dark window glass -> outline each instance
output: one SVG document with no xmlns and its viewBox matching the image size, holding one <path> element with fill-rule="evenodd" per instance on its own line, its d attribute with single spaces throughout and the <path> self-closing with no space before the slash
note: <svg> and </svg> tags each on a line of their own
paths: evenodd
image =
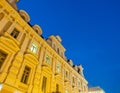
<svg viewBox="0 0 120 93">
<path fill-rule="evenodd" d="M 46 87 L 47 79 L 44 75 L 42 83 L 42 89 L 43 93 L 46 93 Z"/>
<path fill-rule="evenodd" d="M 56 84 L 56 92 L 58 93 L 59 91 L 59 86 L 60 85 Z"/>
<path fill-rule="evenodd" d="M 66 78 L 68 78 L 68 72 L 66 70 L 66 74 L 65 72 L 66 75 Z"/>
<path fill-rule="evenodd" d="M 17 38 L 19 34 L 19 31 L 16 29 L 14 29 L 11 34 L 12 37 Z"/>
<path fill-rule="evenodd" d="M 4 16 L 4 14 L 2 13 L 0 13 L 0 22 Z"/>
<path fill-rule="evenodd" d="M 75 78 L 73 76 L 73 83 L 75 83 Z"/>
<path fill-rule="evenodd" d="M 0 51 L 0 68 L 1 68 L 7 56 L 7 54 L 6 54 L 2 51 Z"/>
<path fill-rule="evenodd" d="M 26 66 L 23 73 L 21 80 L 21 82 L 24 82 L 22 83 L 27 84 L 27 83 L 29 76 L 31 68 L 30 70 L 30 68 Z"/>
</svg>

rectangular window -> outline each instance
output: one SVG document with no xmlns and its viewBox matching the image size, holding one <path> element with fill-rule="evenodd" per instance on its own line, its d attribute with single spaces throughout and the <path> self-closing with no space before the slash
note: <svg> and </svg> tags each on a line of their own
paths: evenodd
<svg viewBox="0 0 120 93">
<path fill-rule="evenodd" d="M 57 50 L 58 54 L 60 54 L 60 51 L 58 47 Z"/>
<path fill-rule="evenodd" d="M 46 89 L 47 79 L 44 75 L 42 83 L 42 89 L 43 93 L 46 93 Z"/>
<path fill-rule="evenodd" d="M 16 29 L 14 29 L 11 34 L 12 37 L 17 38 L 19 34 L 19 31 Z"/>
<path fill-rule="evenodd" d="M 56 72 L 59 73 L 61 72 L 61 64 L 60 63 L 56 63 Z"/>
<path fill-rule="evenodd" d="M 65 91 L 65 93 L 69 93 L 67 88 Z"/>
<path fill-rule="evenodd" d="M 78 88 L 80 88 L 80 81 L 78 79 Z"/>
<path fill-rule="evenodd" d="M 60 85 L 56 84 L 56 93 L 59 93 L 59 86 Z"/>
<path fill-rule="evenodd" d="M 73 81 L 74 84 L 75 82 L 75 78 L 73 76 L 72 80 L 73 78 L 72 82 Z"/>
<path fill-rule="evenodd" d="M 21 80 L 22 83 L 27 84 L 30 72 L 31 68 L 30 68 L 26 66 L 25 67 Z"/>
<path fill-rule="evenodd" d="M 3 53 L 5 52 L 0 51 L 0 68 L 1 68 L 7 56 L 7 54 Z"/>
<path fill-rule="evenodd" d="M 46 59 L 46 63 L 50 64 L 51 62 L 49 61 L 51 61 L 49 56 L 47 54 Z"/>
<path fill-rule="evenodd" d="M 36 44 L 32 43 L 30 50 L 34 53 L 38 52 L 37 51 L 38 46 Z"/>
<path fill-rule="evenodd" d="M 68 78 L 68 71 L 65 71 L 65 77 Z"/>
<path fill-rule="evenodd" d="M 5 13 L 0 13 L 0 22 L 2 20 L 5 15 L 3 14 Z"/>
</svg>

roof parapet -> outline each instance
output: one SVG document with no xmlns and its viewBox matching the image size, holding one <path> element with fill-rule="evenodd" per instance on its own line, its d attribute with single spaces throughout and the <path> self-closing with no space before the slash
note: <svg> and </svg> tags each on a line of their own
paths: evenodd
<svg viewBox="0 0 120 93">
<path fill-rule="evenodd" d="M 33 26 L 32 27 L 36 32 L 37 33 L 40 35 L 42 35 L 42 30 L 40 26 L 36 24 Z"/>
<path fill-rule="evenodd" d="M 62 41 L 61 37 L 57 35 L 56 38 L 59 42 L 63 42 Z"/>
<path fill-rule="evenodd" d="M 79 66 L 75 65 L 73 67 L 78 73 L 78 67 Z"/>
<path fill-rule="evenodd" d="M 82 65 L 78 65 L 77 68 L 78 66 L 78 73 L 82 75 L 83 76 L 84 76 L 83 71 L 84 67 L 83 69 Z"/>
<path fill-rule="evenodd" d="M 30 21 L 30 17 L 27 12 L 23 10 L 19 10 L 19 13 L 22 18 L 28 23 Z"/>
<path fill-rule="evenodd" d="M 73 62 L 70 58 L 70 60 L 68 60 L 68 62 L 73 68 Z"/>
</svg>

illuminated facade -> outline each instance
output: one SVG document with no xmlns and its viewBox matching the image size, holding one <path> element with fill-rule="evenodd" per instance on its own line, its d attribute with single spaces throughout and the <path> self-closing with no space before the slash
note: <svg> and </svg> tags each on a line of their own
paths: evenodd
<svg viewBox="0 0 120 93">
<path fill-rule="evenodd" d="M 58 36 L 51 36 L 46 40 L 42 38 L 42 31 L 40 27 L 41 26 L 36 25 L 32 26 L 29 24 L 30 18 L 28 14 L 23 10 L 18 10 L 16 3 L 19 0 L 0 0 L 0 93 L 88 93 L 88 85 L 87 87 L 88 82 L 85 79 L 83 73 L 83 69 L 81 65 L 77 66 L 73 66 L 72 60 L 68 60 L 65 56 L 64 54 L 66 50 L 62 45 L 61 43 L 62 39 Z"/>
<path fill-rule="evenodd" d="M 102 88 L 98 87 L 91 87 L 93 88 L 88 88 L 88 93 L 105 93 L 105 92 Z"/>
</svg>

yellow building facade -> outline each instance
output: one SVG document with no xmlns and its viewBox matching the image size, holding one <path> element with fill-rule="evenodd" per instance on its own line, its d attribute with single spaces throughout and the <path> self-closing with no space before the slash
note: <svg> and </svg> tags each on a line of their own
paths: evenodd
<svg viewBox="0 0 120 93">
<path fill-rule="evenodd" d="M 16 3 L 19 0 L 0 0 L 0 93 L 88 93 L 88 83 L 84 77 L 83 73 L 83 69 L 81 65 L 77 66 L 73 64 L 72 60 L 68 60 L 65 56 L 65 53 L 66 49 L 62 46 L 61 41 L 62 41 L 60 37 L 52 35 L 47 40 L 42 37 L 42 31 L 39 25 L 34 24 L 36 25 L 31 26 L 29 23 L 30 19 L 29 15 L 23 10 L 18 10 Z"/>
<path fill-rule="evenodd" d="M 105 91 L 101 88 L 98 86 L 99 87 L 94 87 L 88 88 L 88 93 L 105 93 Z"/>
</svg>

